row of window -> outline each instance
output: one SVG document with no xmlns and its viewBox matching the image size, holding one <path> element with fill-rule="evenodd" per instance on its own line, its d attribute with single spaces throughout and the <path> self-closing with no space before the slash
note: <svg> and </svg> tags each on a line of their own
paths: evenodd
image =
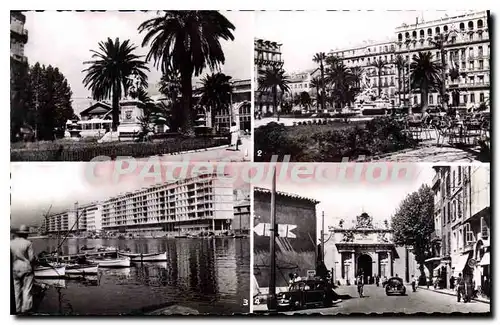
<svg viewBox="0 0 500 325">
<path fill-rule="evenodd" d="M 482 29 L 484 26 L 483 20 L 479 19 L 476 25 L 478 29 Z M 474 30 L 474 23 L 473 21 L 469 21 L 467 25 L 469 30 Z M 465 30 L 465 25 L 463 22 L 459 24 L 459 30 L 462 32 L 466 31 Z M 427 35 L 432 37 L 433 33 L 433 32 L 432 28 L 428 28 L 427 31 Z M 435 28 L 435 33 L 436 35 L 441 33 L 441 29 L 439 26 Z M 447 25 L 443 25 L 443 33 L 447 33 L 449 29 Z M 425 37 L 425 31 L 421 29 L 419 33 L 420 37 Z M 402 41 L 403 37 L 402 33 L 398 33 L 398 41 Z M 413 31 L 411 35 L 413 38 L 417 38 L 417 31 Z M 405 36 L 406 39 L 410 38 L 410 33 L 406 31 Z"/>
</svg>

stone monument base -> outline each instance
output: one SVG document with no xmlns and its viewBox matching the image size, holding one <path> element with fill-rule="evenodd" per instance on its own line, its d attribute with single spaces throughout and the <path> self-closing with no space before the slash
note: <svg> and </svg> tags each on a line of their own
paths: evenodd
<svg viewBox="0 0 500 325">
<path fill-rule="evenodd" d="M 140 119 L 144 116 L 143 109 L 144 105 L 141 101 L 134 99 L 128 99 L 120 101 L 120 123 L 117 129 L 119 136 L 119 141 L 132 141 L 137 139 L 142 130 L 142 127 Z"/>
</svg>

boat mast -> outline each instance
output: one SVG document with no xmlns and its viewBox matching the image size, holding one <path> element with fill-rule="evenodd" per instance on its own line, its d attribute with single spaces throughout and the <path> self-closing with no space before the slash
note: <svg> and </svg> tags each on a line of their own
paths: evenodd
<svg viewBox="0 0 500 325">
<path fill-rule="evenodd" d="M 276 266 L 275 243 L 275 237 L 277 232 L 276 215 L 276 167 L 274 167 L 272 177 L 271 205 L 271 215 L 270 244 L 270 276 L 269 291 L 270 299 L 268 307 L 270 311 L 276 311 Z"/>
</svg>

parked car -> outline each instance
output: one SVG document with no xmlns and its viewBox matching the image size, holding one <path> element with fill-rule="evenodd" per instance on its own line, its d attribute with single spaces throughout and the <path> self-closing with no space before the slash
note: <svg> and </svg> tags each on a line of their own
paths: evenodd
<svg viewBox="0 0 500 325">
<path fill-rule="evenodd" d="M 385 288 L 386 294 L 387 296 L 395 294 L 404 295 L 406 294 L 406 289 L 404 284 L 403 279 L 402 279 L 398 277 L 393 277 L 389 279 L 388 280 L 385 286 Z"/>
<path fill-rule="evenodd" d="M 325 307 L 329 307 L 341 300 L 336 299 L 336 295 L 331 284 L 322 280 L 301 280 L 292 284 L 287 292 L 282 292 L 277 295 L 277 302 L 278 308 L 285 309 L 305 308 L 306 306 L 317 305 L 321 305 Z"/>
</svg>

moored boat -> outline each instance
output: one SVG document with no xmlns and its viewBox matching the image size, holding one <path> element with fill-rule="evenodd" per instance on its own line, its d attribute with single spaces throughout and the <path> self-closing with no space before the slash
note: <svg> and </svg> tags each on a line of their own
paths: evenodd
<svg viewBox="0 0 500 325">
<path fill-rule="evenodd" d="M 98 264 L 99 267 L 108 268 L 130 267 L 130 258 L 126 257 L 122 258 L 114 259 L 101 259 L 89 260 L 90 263 L 93 263 Z"/>
<path fill-rule="evenodd" d="M 67 276 L 77 276 L 90 275 L 94 275 L 98 273 L 99 264 L 74 264 L 72 265 L 67 265 L 66 267 L 66 271 L 65 271 Z"/>
<path fill-rule="evenodd" d="M 151 261 L 165 261 L 167 260 L 167 256 L 166 252 L 160 253 L 149 253 L 145 254 L 135 253 L 122 252 L 118 252 L 118 256 L 129 257 L 132 262 Z"/>
<path fill-rule="evenodd" d="M 65 277 L 65 273 L 66 267 L 65 265 L 58 265 L 54 264 L 54 265 L 43 266 L 39 266 L 35 267 L 34 272 L 35 279 L 36 278 L 61 278 Z"/>
</svg>

